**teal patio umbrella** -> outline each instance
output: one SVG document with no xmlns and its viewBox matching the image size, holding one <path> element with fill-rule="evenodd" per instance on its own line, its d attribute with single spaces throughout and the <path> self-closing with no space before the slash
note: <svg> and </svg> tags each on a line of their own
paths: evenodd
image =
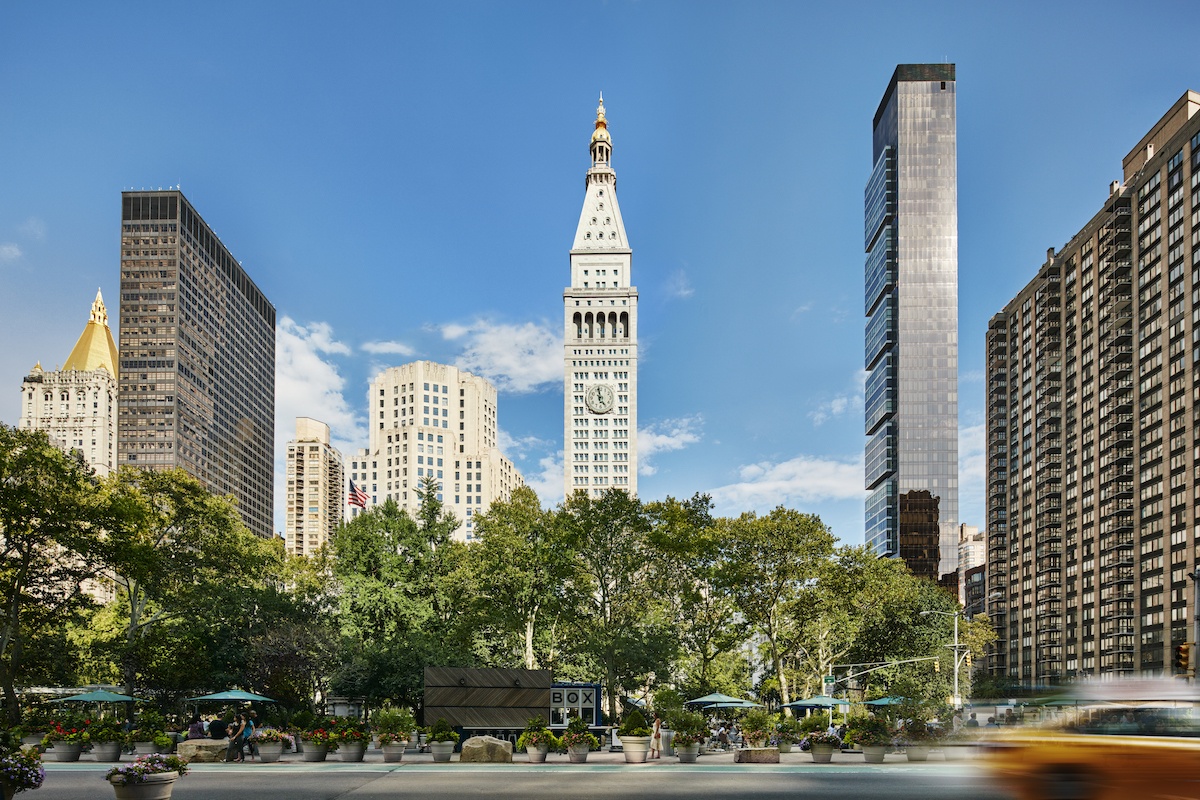
<svg viewBox="0 0 1200 800">
<path fill-rule="evenodd" d="M 739 706 L 735 705 L 752 702 L 720 693 L 712 693 L 699 698 L 685 702 L 689 705 L 696 704 L 707 706 L 713 706 L 719 704 L 735 704 L 734 708 Z"/>
<path fill-rule="evenodd" d="M 51 700 L 52 703 L 79 702 L 94 702 L 98 703 L 111 702 L 121 702 L 140 701 L 141 699 L 126 695 L 111 692 L 103 690 L 97 690 L 81 694 L 53 700 Z"/>
<path fill-rule="evenodd" d="M 869 701 L 865 701 L 864 705 L 875 706 L 882 706 L 899 705 L 904 702 L 904 698 L 890 696 Z"/>
<path fill-rule="evenodd" d="M 831 707 L 834 705 L 849 705 L 848 701 L 842 700 L 824 695 L 819 695 L 804 699 L 791 702 L 783 705 L 782 707 L 789 708 L 818 707 Z"/>
<path fill-rule="evenodd" d="M 230 690 L 198 697 L 187 698 L 185 702 L 199 702 L 204 701 L 227 702 L 268 702 L 273 703 L 278 702 L 271 698 L 249 692 L 238 690 Z"/>
</svg>

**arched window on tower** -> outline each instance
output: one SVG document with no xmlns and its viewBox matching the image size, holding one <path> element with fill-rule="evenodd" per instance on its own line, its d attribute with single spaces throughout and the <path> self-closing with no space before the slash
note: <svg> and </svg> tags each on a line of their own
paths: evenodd
<svg viewBox="0 0 1200 800">
<path fill-rule="evenodd" d="M 575 334 L 576 338 L 582 338 L 582 315 L 577 311 L 573 316 L 573 323 L 575 327 Z"/>
<path fill-rule="evenodd" d="M 628 312 L 622 312 L 620 316 L 620 323 L 622 332 L 621 336 L 626 339 L 630 338 L 629 323 L 629 319 Z"/>
</svg>

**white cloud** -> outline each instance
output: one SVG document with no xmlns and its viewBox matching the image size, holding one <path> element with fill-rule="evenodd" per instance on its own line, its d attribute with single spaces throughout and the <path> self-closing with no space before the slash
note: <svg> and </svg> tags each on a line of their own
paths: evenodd
<svg viewBox="0 0 1200 800">
<path fill-rule="evenodd" d="M 553 508 L 564 500 L 563 451 L 558 450 L 539 459 L 536 472 L 524 475 L 526 484 L 535 491 L 543 507 Z"/>
<path fill-rule="evenodd" d="M 505 429 L 500 428 L 498 432 L 498 447 L 505 456 L 513 460 L 522 459 L 532 451 L 543 450 L 552 443 L 533 435 L 530 435 L 514 439 Z"/>
<path fill-rule="evenodd" d="M 352 408 L 344 396 L 345 380 L 329 356 L 351 354 L 350 348 L 334 338 L 333 330 L 327 323 L 319 322 L 302 325 L 285 316 L 278 321 L 276 335 L 275 472 L 275 509 L 281 515 L 286 491 L 286 443 L 295 436 L 295 418 L 301 416 L 310 417 L 330 425 L 333 444 L 347 456 L 356 448 L 365 446 L 367 437 L 365 422 Z"/>
<path fill-rule="evenodd" d="M 490 379 L 500 391 L 527 393 L 560 383 L 562 378 L 562 340 L 556 331 L 531 323 L 516 325 L 495 323 L 480 318 L 467 326 L 455 324 L 444 325 L 441 329 L 444 338 L 453 341 L 463 341 L 464 350 L 455 362 L 455 366 Z"/>
<path fill-rule="evenodd" d="M 374 355 L 391 354 L 409 357 L 416 353 L 415 348 L 401 342 L 395 341 L 373 341 L 364 343 L 360 346 L 363 351 Z"/>
<path fill-rule="evenodd" d="M 671 297 L 682 299 L 690 297 L 694 294 L 694 289 L 691 285 L 687 273 L 681 269 L 676 269 L 669 277 L 665 286 L 666 294 Z"/>
<path fill-rule="evenodd" d="M 30 217 L 19 226 L 19 231 L 24 235 L 30 238 L 40 241 L 44 240 L 46 236 L 47 227 L 44 221 L 36 217 Z"/>
<path fill-rule="evenodd" d="M 654 475 L 658 469 L 649 460 L 658 453 L 676 451 L 700 441 L 699 429 L 703 424 L 703 417 L 698 414 L 692 416 L 659 421 L 640 429 L 637 434 L 637 441 L 639 464 L 638 471 L 640 475 Z"/>
<path fill-rule="evenodd" d="M 22 254 L 20 247 L 13 243 L 0 243 L 0 262 L 14 261 L 20 258 Z"/>
<path fill-rule="evenodd" d="M 813 308 L 813 304 L 810 301 L 809 303 L 805 303 L 797 307 L 792 313 L 791 317 L 794 319 L 808 312 Z"/>
<path fill-rule="evenodd" d="M 800 455 L 786 461 L 775 463 L 766 461 L 741 466 L 738 470 L 738 482 L 715 488 L 711 492 L 719 513 L 737 514 L 747 510 L 767 511 L 779 505 L 794 505 L 832 500 L 850 500 L 864 498 L 864 467 L 861 458 L 851 461 L 844 461 L 805 455 Z"/>
<path fill-rule="evenodd" d="M 865 382 L 867 374 L 866 370 L 860 370 L 856 376 L 854 388 L 837 395 L 831 399 L 822 403 L 814 410 L 807 413 L 814 425 L 818 427 L 833 418 L 840 416 L 848 411 L 854 411 L 861 412 L 864 407 Z"/>
</svg>

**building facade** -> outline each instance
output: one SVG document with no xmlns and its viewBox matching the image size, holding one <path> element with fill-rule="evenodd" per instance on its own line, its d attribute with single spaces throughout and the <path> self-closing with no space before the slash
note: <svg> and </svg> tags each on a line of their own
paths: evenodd
<svg viewBox="0 0 1200 800">
<path fill-rule="evenodd" d="M 958 531 L 957 268 L 956 88 L 954 64 L 898 65 L 876 112 L 873 125 L 873 168 L 864 193 L 865 225 L 866 395 L 865 399 L 866 541 L 882 556 L 900 556 L 903 548 L 919 557 L 921 574 L 956 584 Z M 938 534 L 930 550 L 929 514 L 933 512 Z M 902 507 L 912 509 L 913 530 L 906 530 Z"/>
<path fill-rule="evenodd" d="M 601 96 L 590 144 L 592 164 L 586 175 L 584 204 L 570 254 L 571 285 L 564 290 L 564 490 L 566 498 L 580 490 L 597 497 L 613 487 L 636 495 L 638 467 L 637 446 L 637 289 L 632 285 L 630 249 L 615 191 L 616 178 L 611 163 L 612 145 Z"/>
<path fill-rule="evenodd" d="M 234 495 L 246 526 L 259 536 L 272 537 L 275 340 L 275 309 L 180 191 L 123 192 L 122 205 L 118 460 L 121 465 L 153 469 L 182 468 L 214 493 Z"/>
<path fill-rule="evenodd" d="M 438 498 L 460 523 L 454 537 L 467 542 L 475 540 L 475 516 L 486 511 L 493 500 L 507 500 L 524 479 L 498 448 L 497 391 L 490 381 L 450 366 L 424 360 L 384 370 L 372 380 L 368 394 L 370 441 L 368 449 L 357 451 L 351 460 L 350 479 L 370 498 L 368 507 L 392 499 L 415 518 L 420 505 L 418 490 L 427 478 L 436 482 Z M 351 507 L 352 518 L 363 511 Z"/>
<path fill-rule="evenodd" d="M 285 547 L 295 555 L 309 555 L 328 542 L 343 520 L 346 500 L 344 462 L 342 454 L 330 444 L 330 430 L 328 424 L 306 417 L 297 417 L 296 422 L 296 436 L 287 446 L 286 467 L 287 492 L 286 496 Z"/>
<path fill-rule="evenodd" d="M 50 372 L 43 370 L 39 362 L 24 379 L 22 389 L 21 416 L 17 426 L 22 429 L 44 430 L 59 448 L 80 453 L 99 477 L 106 476 L 116 468 L 116 428 L 118 395 L 117 376 L 118 352 L 112 336 L 102 295 L 99 290 L 92 305 L 89 321 L 61 369 Z"/>
<path fill-rule="evenodd" d="M 1123 180 L 1113 182 L 1102 208 L 1060 251 L 1050 250 L 1035 278 L 989 322 L 987 337 L 987 408 L 988 612 L 1000 636 L 988 668 L 1026 685 L 1049 684 L 1084 675 L 1170 672 L 1172 645 L 1192 640 L 1192 574 L 1200 547 L 1195 472 L 1200 463 L 1200 430 L 1193 421 L 1200 408 L 1199 352 L 1194 339 L 1200 328 L 1200 94 L 1188 91 L 1123 159 Z"/>
</svg>

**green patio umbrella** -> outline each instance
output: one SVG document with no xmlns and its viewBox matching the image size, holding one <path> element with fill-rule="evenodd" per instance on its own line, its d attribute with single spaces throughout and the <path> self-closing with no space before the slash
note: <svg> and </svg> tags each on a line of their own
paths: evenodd
<svg viewBox="0 0 1200 800">
<path fill-rule="evenodd" d="M 789 708 L 814 707 L 831 707 L 834 705 L 849 705 L 848 701 L 839 699 L 824 695 L 819 695 L 804 699 L 791 702 L 783 705 L 782 707 Z"/>
<path fill-rule="evenodd" d="M 869 701 L 865 701 L 864 705 L 875 706 L 880 706 L 899 705 L 906 701 L 904 698 L 890 696 Z"/>
<path fill-rule="evenodd" d="M 142 699 L 103 690 L 98 690 L 77 695 L 51 700 L 52 703 L 76 702 L 95 702 L 99 703 L 108 702 L 120 702 L 139 701 Z"/>
<path fill-rule="evenodd" d="M 230 690 L 198 697 L 187 698 L 185 702 L 215 701 L 220 702 L 266 702 L 275 703 L 276 701 L 268 697 L 240 690 Z"/>
<path fill-rule="evenodd" d="M 686 704 L 697 704 L 706 706 L 710 706 L 723 703 L 727 704 L 731 703 L 735 704 L 752 702 L 740 698 L 736 698 L 722 693 L 713 693 L 693 700 L 686 701 Z"/>
</svg>

